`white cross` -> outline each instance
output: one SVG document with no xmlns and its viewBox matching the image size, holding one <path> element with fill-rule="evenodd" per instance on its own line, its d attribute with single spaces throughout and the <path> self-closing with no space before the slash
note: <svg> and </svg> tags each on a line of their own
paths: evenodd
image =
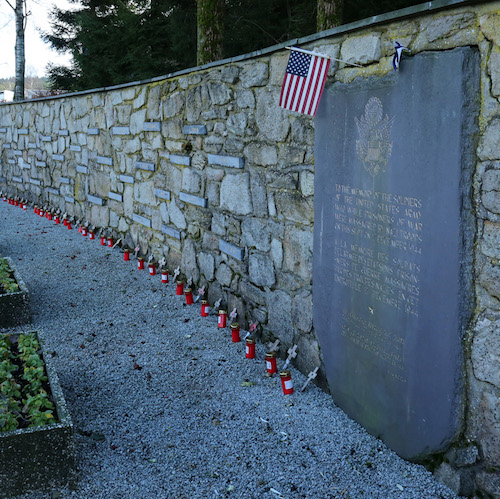
<svg viewBox="0 0 500 499">
<path fill-rule="evenodd" d="M 159 263 L 161 268 L 163 268 L 164 267 L 166 263 L 166 259 L 163 257 L 160 261 Z"/>
<path fill-rule="evenodd" d="M 175 270 L 174 272 L 173 279 L 175 281 L 179 275 L 180 273 L 180 267 L 178 266 Z"/>
<path fill-rule="evenodd" d="M 233 320 L 238 316 L 236 307 L 231 311 L 230 316 L 231 320 Z"/>
<path fill-rule="evenodd" d="M 192 278 L 190 277 L 187 281 L 188 288 L 189 287 L 191 287 L 193 282 Z"/>
<path fill-rule="evenodd" d="M 150 255 L 148 259 L 148 264 L 151 263 L 154 257 L 153 255 Z"/>
<path fill-rule="evenodd" d="M 220 306 L 222 299 L 217 300 L 214 304 L 214 310 L 217 310 Z"/>
<path fill-rule="evenodd" d="M 291 361 L 291 360 L 297 356 L 296 349 L 297 349 L 297 345 L 296 344 L 292 347 L 287 350 L 288 356 L 283 367 L 283 370 L 287 368 Z"/>
<path fill-rule="evenodd" d="M 317 373 L 319 369 L 319 367 L 316 367 L 315 369 L 308 374 L 308 378 L 305 383 L 301 389 L 303 392 L 311 380 L 317 377 Z"/>
<path fill-rule="evenodd" d="M 279 339 L 275 339 L 277 340 L 273 343 L 270 343 L 268 346 L 268 351 L 270 352 L 277 351 L 279 347 L 280 341 Z"/>
<path fill-rule="evenodd" d="M 137 258 L 137 255 L 140 249 L 140 248 L 138 245 L 136 246 L 134 252 L 135 250 L 135 255 Z"/>
<path fill-rule="evenodd" d="M 112 249 L 116 247 L 121 241 L 123 239 L 120 238 L 120 240 L 119 238 L 113 246 Z"/>
<path fill-rule="evenodd" d="M 198 295 L 194 298 L 194 302 L 197 302 L 200 298 L 205 292 L 205 287 L 201 287 L 203 288 L 199 288 L 198 293 Z"/>
</svg>

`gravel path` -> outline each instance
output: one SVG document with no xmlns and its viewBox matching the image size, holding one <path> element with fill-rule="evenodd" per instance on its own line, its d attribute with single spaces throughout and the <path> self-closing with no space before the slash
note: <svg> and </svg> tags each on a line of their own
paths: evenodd
<svg viewBox="0 0 500 499">
<path fill-rule="evenodd" d="M 33 494 L 24 497 L 131 498 L 348 498 L 451 498 L 456 496 L 422 467 L 406 462 L 345 415 L 327 394 L 312 384 L 302 393 L 298 390 L 307 378 L 295 369 L 291 369 L 296 391 L 292 396 L 283 395 L 278 377 L 265 377 L 265 346 L 257 343 L 255 360 L 245 359 L 243 343 L 231 343 L 229 329 L 218 330 L 216 316 L 201 318 L 199 303 L 188 307 L 175 292 L 175 284 L 162 284 L 159 275 L 150 276 L 147 270 L 139 271 L 135 261 L 124 262 L 120 250 L 102 247 L 99 240 L 92 241 L 79 233 L 35 215 L 0 201 L 0 255 L 12 257 L 31 294 L 33 325 L 44 336 L 48 350 L 56 352 L 55 363 L 75 427 L 76 454 L 78 481 L 76 490 L 64 489 L 51 494 Z"/>
</svg>

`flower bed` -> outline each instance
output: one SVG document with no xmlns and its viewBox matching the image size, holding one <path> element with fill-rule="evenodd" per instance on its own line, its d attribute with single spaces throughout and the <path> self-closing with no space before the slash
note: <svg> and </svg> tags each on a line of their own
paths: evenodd
<svg viewBox="0 0 500 499">
<path fill-rule="evenodd" d="M 29 301 L 29 294 L 26 286 L 19 276 L 10 258 L 0 258 L 0 327 L 3 328 L 24 324 L 31 321 L 31 311 Z"/>
<path fill-rule="evenodd" d="M 51 365 L 50 356 L 45 354 L 42 343 L 36 332 L 25 335 L 0 335 L 0 464 L 0 481 L 1 485 L 0 497 L 7 497 L 39 489 L 48 490 L 58 486 L 64 486 L 74 480 L 74 452 L 73 427 L 56 373 Z"/>
</svg>

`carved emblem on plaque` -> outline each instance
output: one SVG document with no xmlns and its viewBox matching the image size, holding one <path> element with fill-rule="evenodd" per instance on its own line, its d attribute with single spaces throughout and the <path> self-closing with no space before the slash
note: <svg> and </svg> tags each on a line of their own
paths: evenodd
<svg viewBox="0 0 500 499">
<path fill-rule="evenodd" d="M 390 134 L 394 120 L 387 115 L 383 118 L 383 109 L 382 102 L 377 97 L 372 97 L 368 101 L 365 107 L 365 112 L 359 119 L 355 118 L 356 123 L 360 139 L 356 141 L 356 152 L 359 159 L 363 164 L 367 172 L 374 177 L 380 173 L 385 172 L 392 150 L 393 143 L 390 139 Z"/>
</svg>

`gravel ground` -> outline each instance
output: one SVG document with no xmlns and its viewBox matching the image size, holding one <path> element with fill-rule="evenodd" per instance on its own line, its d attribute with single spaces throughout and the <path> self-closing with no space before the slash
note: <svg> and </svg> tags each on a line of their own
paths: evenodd
<svg viewBox="0 0 500 499">
<path fill-rule="evenodd" d="M 199 304 L 186 306 L 182 297 L 176 296 L 174 283 L 162 284 L 159 275 L 150 276 L 147 270 L 139 271 L 135 261 L 124 262 L 120 250 L 102 247 L 99 240 L 92 241 L 78 233 L 21 209 L 0 201 L 0 255 L 12 257 L 30 292 L 34 324 L 23 328 L 40 330 L 50 351 L 57 352 L 54 361 L 74 424 L 78 475 L 76 491 L 67 488 L 47 494 L 35 493 L 22 497 L 133 498 L 340 498 L 453 498 L 457 495 L 435 480 L 424 467 L 404 461 L 337 408 L 330 396 L 312 384 L 300 392 L 306 376 L 291 368 L 296 393 L 285 397 L 278 377 L 265 377 L 265 345 L 256 344 L 256 360 L 245 359 L 243 343 L 232 343 L 229 329 L 218 330 L 216 316 L 201 318 Z"/>
</svg>

